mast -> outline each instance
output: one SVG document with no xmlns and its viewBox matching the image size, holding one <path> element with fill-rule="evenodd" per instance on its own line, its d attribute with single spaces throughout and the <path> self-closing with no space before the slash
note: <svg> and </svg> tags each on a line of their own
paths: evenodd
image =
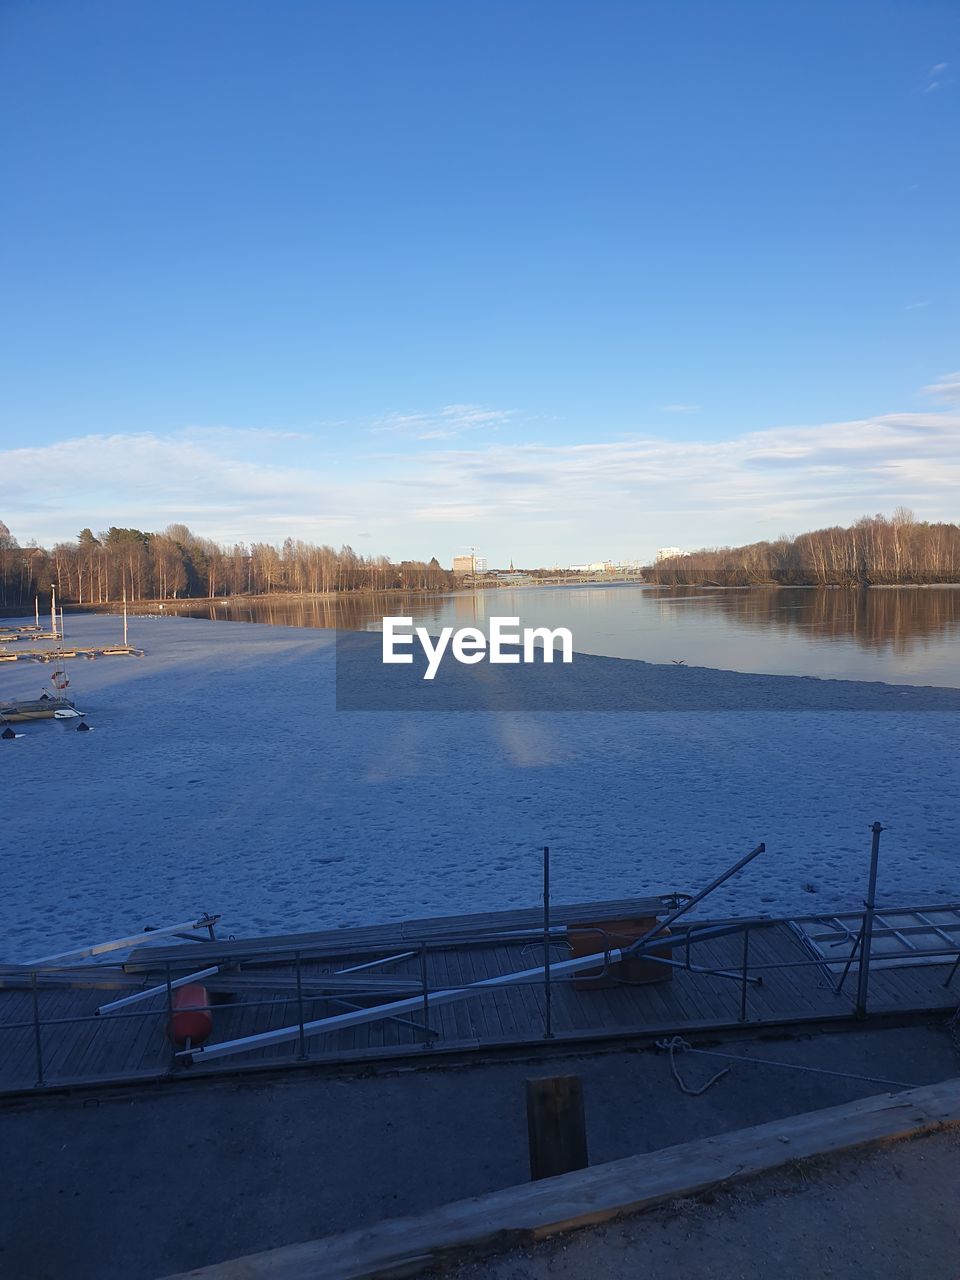
<svg viewBox="0 0 960 1280">
<path fill-rule="evenodd" d="M 124 586 L 123 597 L 123 643 L 125 647 L 128 646 L 128 628 L 127 599 L 126 590 Z"/>
<path fill-rule="evenodd" d="M 56 588 L 55 584 L 51 583 L 51 630 L 55 635 L 57 630 Z"/>
</svg>

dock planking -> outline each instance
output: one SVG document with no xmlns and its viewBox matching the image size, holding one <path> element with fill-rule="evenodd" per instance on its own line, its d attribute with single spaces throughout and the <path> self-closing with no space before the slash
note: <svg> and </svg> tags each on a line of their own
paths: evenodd
<svg viewBox="0 0 960 1280">
<path fill-rule="evenodd" d="M 250 1068 L 283 1067 L 299 1062 L 297 1041 L 252 1048 L 235 1056 L 175 1066 L 167 1033 L 166 991 L 117 1013 L 95 1016 L 99 1004 L 164 982 L 166 973 L 187 973 L 222 960 L 225 971 L 206 981 L 214 1002 L 215 1043 L 298 1024 L 299 1008 L 293 957 L 299 953 L 304 1021 L 417 995 L 422 989 L 421 942 L 425 947 L 428 986 L 432 992 L 538 967 L 543 959 L 542 912 L 532 910 L 394 923 L 387 926 L 245 940 L 216 940 L 137 948 L 122 967 L 103 967 L 96 986 L 51 985 L 38 991 L 44 1085 L 50 1087 L 221 1074 Z M 698 967 L 740 975 L 744 935 L 733 932 L 696 942 L 691 948 L 692 968 L 673 967 L 670 980 L 652 983 L 615 982 L 611 986 L 578 990 L 571 980 L 551 980 L 553 1043 L 576 1045 L 717 1031 L 854 1019 L 855 968 L 839 996 L 835 977 L 808 947 L 791 921 L 750 920 L 749 973 L 763 982 L 747 988 L 745 1020 L 741 1021 L 740 978 L 696 971 Z M 306 1038 L 306 1056 L 312 1063 L 343 1064 L 403 1059 L 426 1063 L 441 1054 L 530 1050 L 544 1043 L 545 1005 L 542 976 L 429 1010 L 429 1050 L 425 1050 L 421 1010 Z M 897 1015 L 953 1011 L 960 993 L 943 985 L 955 957 L 945 956 L 942 963 L 904 963 L 871 971 L 869 1015 Z M 37 1084 L 37 1056 L 32 994 L 8 965 L 0 996 L 0 1094 L 29 1090 Z M 568 955 L 564 923 L 623 918 L 632 912 L 665 911 L 665 898 L 560 907 L 552 919 L 551 958 L 554 963 Z M 379 962 L 372 969 L 343 973 L 373 958 Z M 672 953 L 683 966 L 685 947 Z"/>
</svg>

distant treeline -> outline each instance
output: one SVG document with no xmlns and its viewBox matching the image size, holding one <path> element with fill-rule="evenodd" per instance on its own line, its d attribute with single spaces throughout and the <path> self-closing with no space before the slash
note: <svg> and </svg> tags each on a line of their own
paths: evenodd
<svg viewBox="0 0 960 1280">
<path fill-rule="evenodd" d="M 53 583 L 61 600 L 83 604 L 116 602 L 126 593 L 130 600 L 192 598 L 289 592 L 306 593 L 402 590 L 441 590 L 456 586 L 456 578 L 436 562 L 404 561 L 396 565 L 383 556 L 363 557 L 347 545 L 338 550 L 288 538 L 279 549 L 268 542 L 227 547 L 193 534 L 185 525 L 173 524 L 157 534 L 115 526 L 97 535 L 84 528 L 75 542 L 58 543 L 50 550 L 32 544 L 21 547 L 0 521 L 0 606 L 33 606 L 35 595 L 47 596 Z"/>
<path fill-rule="evenodd" d="M 864 517 L 848 528 L 834 527 L 734 548 L 704 549 L 660 561 L 644 572 L 649 580 L 666 585 L 718 584 L 723 586 L 778 585 L 841 586 L 960 583 L 960 525 L 918 521 L 910 511 L 899 507 L 891 519 L 881 515 Z"/>
</svg>

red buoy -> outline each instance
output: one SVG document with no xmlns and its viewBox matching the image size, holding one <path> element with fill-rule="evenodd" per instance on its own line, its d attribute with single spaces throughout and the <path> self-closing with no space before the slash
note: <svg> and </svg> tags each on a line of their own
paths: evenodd
<svg viewBox="0 0 960 1280">
<path fill-rule="evenodd" d="M 168 1031 L 171 1040 L 180 1047 L 201 1045 L 209 1038 L 213 1028 L 213 1019 L 206 988 L 200 983 L 190 983 L 176 989 L 172 994 L 172 1014 Z"/>
</svg>

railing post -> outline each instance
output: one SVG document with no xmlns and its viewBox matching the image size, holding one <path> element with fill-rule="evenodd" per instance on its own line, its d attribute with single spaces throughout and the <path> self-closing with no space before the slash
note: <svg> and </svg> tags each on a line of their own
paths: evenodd
<svg viewBox="0 0 960 1280">
<path fill-rule="evenodd" d="M 747 994 L 749 950 L 749 928 L 745 928 L 743 932 L 743 946 L 742 965 L 740 1010 L 739 1019 L 742 1023 L 747 1020 Z"/>
<path fill-rule="evenodd" d="M 856 1006 L 856 1016 L 865 1018 L 867 1007 L 870 959 L 871 955 L 872 938 L 879 856 L 880 834 L 884 829 L 878 820 L 871 827 L 872 835 L 871 858 L 869 881 L 862 928 Z"/>
<path fill-rule="evenodd" d="M 301 951 L 296 951 L 296 976 L 298 1011 L 299 1036 L 298 1047 L 298 1059 L 303 1060 L 307 1057 L 304 1026 L 304 1013 L 302 983 Z"/>
<path fill-rule="evenodd" d="M 31 977 L 34 1035 L 35 1045 L 37 1076 L 36 1085 L 41 1088 L 44 1084 L 41 1028 L 37 984 L 37 972 L 33 971 Z"/>
<path fill-rule="evenodd" d="M 544 957 L 543 961 L 544 979 L 544 1039 L 553 1038 L 552 1025 L 550 931 L 550 850 L 546 845 L 543 849 L 543 947 Z"/>
<path fill-rule="evenodd" d="M 167 1019 L 167 1035 L 170 1046 L 170 1069 L 175 1070 L 177 1063 L 177 1047 L 173 1027 L 173 1005 L 171 973 L 170 961 L 166 961 L 166 997 Z"/>
<path fill-rule="evenodd" d="M 420 945 L 420 970 L 422 993 L 422 1008 L 424 1040 L 421 1049 L 429 1049 L 433 1047 L 429 1017 L 429 991 L 427 975 L 427 957 L 426 944 L 423 940 Z"/>
</svg>

